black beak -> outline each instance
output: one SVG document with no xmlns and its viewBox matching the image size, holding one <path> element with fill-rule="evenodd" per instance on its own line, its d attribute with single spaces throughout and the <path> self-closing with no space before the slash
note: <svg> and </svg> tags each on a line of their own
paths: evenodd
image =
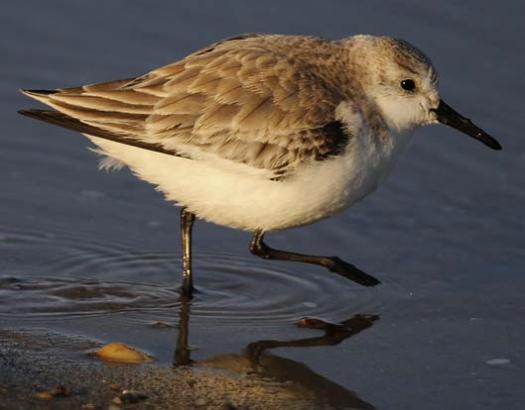
<svg viewBox="0 0 525 410">
<path fill-rule="evenodd" d="M 435 112 L 437 116 L 437 120 L 441 123 L 447 125 L 456 129 L 480 141 L 489 147 L 495 150 L 501 150 L 502 148 L 499 142 L 477 126 L 468 118 L 464 117 L 448 105 L 441 99 L 438 108 L 430 109 Z"/>
</svg>

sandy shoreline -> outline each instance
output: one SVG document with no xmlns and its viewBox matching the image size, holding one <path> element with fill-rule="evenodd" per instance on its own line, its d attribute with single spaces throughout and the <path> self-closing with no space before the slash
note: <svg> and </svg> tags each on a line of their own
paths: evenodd
<svg viewBox="0 0 525 410">
<path fill-rule="evenodd" d="M 0 331 L 0 409 L 62 409 L 81 408 L 88 409 L 127 408 L 140 409 L 163 408 L 192 409 L 196 408 L 215 409 L 269 409 L 276 408 L 299 409 L 329 409 L 339 405 L 355 408 L 370 409 L 374 407 L 358 398 L 354 393 L 316 374 L 301 363 L 269 354 L 262 355 L 255 371 L 246 354 L 227 354 L 196 362 L 189 366 L 172 366 L 154 364 L 140 365 L 110 364 L 102 362 L 89 353 L 103 344 L 96 341 L 37 329 L 25 330 L 5 329 Z M 119 386 L 119 390 L 130 390 L 144 394 L 148 398 L 135 403 L 113 404 L 121 392 L 115 390 L 114 386 Z M 62 385 L 67 391 L 67 395 L 46 400 L 39 399 L 36 393 L 57 387 Z"/>
</svg>

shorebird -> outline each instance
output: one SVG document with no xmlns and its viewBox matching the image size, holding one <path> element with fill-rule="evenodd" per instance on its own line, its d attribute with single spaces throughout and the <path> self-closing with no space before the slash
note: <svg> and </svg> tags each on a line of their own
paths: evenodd
<svg viewBox="0 0 525 410">
<path fill-rule="evenodd" d="M 417 126 L 440 123 L 453 127 L 496 150 L 502 149 L 498 142 L 439 98 L 437 72 L 427 56 L 408 42 L 388 37 L 358 35 L 336 41 L 306 36 L 248 34 L 221 41 L 193 53 L 181 60 L 137 77 L 79 87 L 50 90 L 21 90 L 25 94 L 49 106 L 54 110 L 21 110 L 21 114 L 81 132 L 92 141 L 103 156 L 100 166 L 107 169 L 127 166 L 140 178 L 153 184 L 170 200 L 182 207 L 181 220 L 183 280 L 182 294 L 191 298 L 193 290 L 191 259 L 191 233 L 195 217 L 217 224 L 253 232 L 250 251 L 261 258 L 295 261 L 319 265 L 365 286 L 377 285 L 379 281 L 351 264 L 336 257 L 306 255 L 273 249 L 262 240 L 265 233 L 312 223 L 340 212 L 371 193 L 389 172 Z"/>
</svg>

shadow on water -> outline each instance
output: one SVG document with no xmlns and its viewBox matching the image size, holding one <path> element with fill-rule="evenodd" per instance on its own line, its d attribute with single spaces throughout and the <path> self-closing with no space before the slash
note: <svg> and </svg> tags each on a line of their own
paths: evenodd
<svg viewBox="0 0 525 410">
<path fill-rule="evenodd" d="M 189 341 L 189 327 L 191 311 L 191 299 L 181 298 L 176 344 L 173 361 L 174 368 L 182 366 L 195 366 L 227 370 L 242 374 L 248 373 L 261 379 L 266 380 L 270 379 L 277 383 L 276 387 L 282 389 L 281 394 L 291 399 L 311 401 L 323 406 L 327 405 L 346 408 L 365 409 L 376 409 L 373 405 L 362 399 L 354 392 L 316 373 L 303 363 L 268 353 L 269 350 L 282 347 L 305 347 L 328 346 L 336 345 L 372 326 L 375 321 L 379 319 L 378 315 L 357 314 L 339 323 L 330 323 L 320 319 L 312 318 L 303 318 L 296 324 L 302 328 L 315 329 L 325 332 L 322 336 L 288 340 L 261 340 L 249 343 L 241 354 L 224 354 L 197 361 L 191 360 L 191 351 Z"/>
</svg>

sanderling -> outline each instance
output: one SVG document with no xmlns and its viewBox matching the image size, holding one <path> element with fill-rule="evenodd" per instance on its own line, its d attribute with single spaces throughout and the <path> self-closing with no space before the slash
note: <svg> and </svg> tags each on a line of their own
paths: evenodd
<svg viewBox="0 0 525 410">
<path fill-rule="evenodd" d="M 262 241 L 265 233 L 312 223 L 341 211 L 372 192 L 388 173 L 416 127 L 427 124 L 442 123 L 455 128 L 497 150 L 502 149 L 498 142 L 440 99 L 437 87 L 437 73 L 428 57 L 409 43 L 395 38 L 359 35 L 336 41 L 304 36 L 250 34 L 224 40 L 198 51 L 175 63 L 159 68 L 139 77 L 73 88 L 50 90 L 22 90 L 25 94 L 50 106 L 55 110 L 21 110 L 22 114 L 81 132 L 89 138 L 103 155 L 101 168 L 128 166 L 138 177 L 155 185 L 167 198 L 181 206 L 181 224 L 183 255 L 183 295 L 191 296 L 193 288 L 191 264 L 191 231 L 195 217 L 221 225 L 254 232 L 249 251 L 262 258 L 296 261 L 319 265 L 365 286 L 377 285 L 378 280 L 339 258 L 307 255 L 272 249 Z"/>
</svg>

